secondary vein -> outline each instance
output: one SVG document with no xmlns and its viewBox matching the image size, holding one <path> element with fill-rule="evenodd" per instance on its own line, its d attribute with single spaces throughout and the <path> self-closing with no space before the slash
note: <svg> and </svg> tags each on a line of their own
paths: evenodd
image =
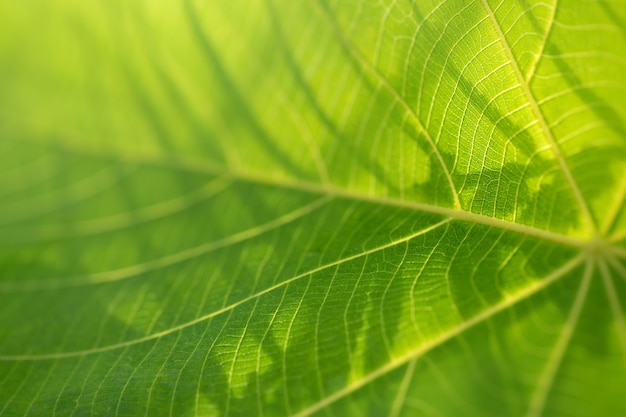
<svg viewBox="0 0 626 417">
<path fill-rule="evenodd" d="M 593 261 L 587 260 L 586 266 L 580 286 L 566 322 L 540 378 L 535 391 L 531 399 L 527 417 L 537 417 L 541 416 L 544 410 L 547 397 L 553 385 L 555 377 L 561 364 L 566 351 L 576 326 L 589 289 L 590 283 L 593 276 Z"/>
<path fill-rule="evenodd" d="M 436 144 L 420 119 L 408 103 L 371 62 L 366 59 L 354 46 L 350 44 L 344 36 L 333 18 L 328 12 L 325 6 L 321 4 L 321 0 L 318 0 L 314 3 L 317 4 L 331 27 L 337 38 L 345 49 L 361 66 L 365 70 L 373 74 L 376 78 L 404 109 L 412 120 L 425 136 L 437 159 L 445 175 L 452 193 L 455 207 L 459 209 L 462 207 L 457 190 L 449 170 Z"/>
<path fill-rule="evenodd" d="M 536 118 L 539 122 L 542 129 L 547 140 L 550 144 L 562 171 L 565 176 L 580 207 L 591 231 L 595 233 L 597 228 L 588 206 L 564 158 L 563 154 L 548 125 L 527 82 L 522 73 L 510 47 L 493 11 L 486 0 L 481 0 L 484 7 L 491 20 L 496 31 L 499 37 L 503 48 L 510 62 L 511 66 Z"/>
<path fill-rule="evenodd" d="M 258 298 L 279 288 L 284 287 L 291 283 L 316 273 L 368 255 L 397 245 L 428 233 L 437 229 L 445 224 L 449 223 L 450 219 L 445 219 L 426 228 L 397 240 L 388 243 L 338 260 L 301 273 L 220 309 L 190 321 L 159 332 L 148 335 L 144 337 L 110 345 L 78 351 L 44 354 L 22 355 L 0 355 L 0 361 L 31 361 L 57 359 L 82 356 L 114 350 L 157 339 L 183 329 L 205 321 L 230 311 L 241 305 Z"/>
<path fill-rule="evenodd" d="M 576 268 L 585 258 L 585 254 L 580 254 L 544 279 L 534 283 L 510 297 L 505 299 L 459 325 L 443 333 L 437 337 L 396 358 L 357 381 L 356 381 L 340 390 L 294 415 L 293 417 L 303 417 L 311 415 L 358 390 L 368 384 L 416 358 L 420 357 L 451 339 L 481 323 L 498 313 L 545 288 Z"/>
</svg>

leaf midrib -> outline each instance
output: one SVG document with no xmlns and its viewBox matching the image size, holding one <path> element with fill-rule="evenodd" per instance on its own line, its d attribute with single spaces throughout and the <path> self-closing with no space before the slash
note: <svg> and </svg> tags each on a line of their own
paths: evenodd
<svg viewBox="0 0 626 417">
<path fill-rule="evenodd" d="M 308 213 L 330 199 L 338 198 L 371 203 L 389 207 L 406 208 L 421 212 L 440 215 L 449 220 L 454 220 L 483 225 L 576 248 L 586 252 L 592 249 L 598 238 L 590 237 L 586 239 L 573 237 L 466 211 L 442 207 L 430 204 L 379 196 L 373 196 L 352 191 L 344 188 L 299 180 L 280 179 L 241 171 L 227 171 L 224 166 L 222 171 L 201 164 L 203 173 L 214 175 L 225 180 L 260 184 L 321 195 L 321 199 L 306 205 L 273 220 L 253 228 L 244 230 L 220 239 L 170 254 L 164 257 L 117 269 L 98 272 L 83 276 L 53 278 L 41 281 L 21 281 L 17 282 L 7 281 L 0 283 L 0 292 L 16 292 L 50 290 L 124 280 L 146 272 L 186 261 L 220 248 L 244 241 L 290 222 Z M 179 169 L 190 166 L 180 164 L 180 159 L 175 166 Z M 155 161 L 144 161 L 142 163 L 153 165 Z M 199 171 L 193 168 L 194 173 Z"/>
<path fill-rule="evenodd" d="M 106 159 L 128 164 L 163 168 L 185 172 L 218 176 L 226 180 L 260 184 L 299 191 L 325 195 L 352 200 L 368 202 L 385 206 L 414 209 L 419 211 L 443 215 L 457 220 L 486 225 L 542 239 L 572 247 L 581 248 L 588 247 L 591 240 L 595 238 L 596 234 L 589 234 L 581 237 L 571 236 L 535 227 L 454 208 L 449 208 L 385 196 L 371 195 L 333 185 L 327 185 L 299 179 L 282 178 L 264 175 L 253 171 L 247 171 L 232 169 L 226 166 L 207 162 L 199 158 L 183 157 L 168 158 L 164 155 L 157 152 L 150 154 L 128 153 L 124 154 L 102 150 L 93 150 L 71 143 L 52 143 L 36 140 L 29 140 L 29 142 L 41 145 L 53 146 L 65 152 L 81 156 Z"/>
<path fill-rule="evenodd" d="M 526 80 L 521 71 L 518 63 L 495 16 L 494 12 L 486 0 L 481 0 L 486 12 L 494 27 L 498 35 L 501 44 L 508 58 L 519 85 L 521 87 L 532 110 L 541 127 L 545 137 L 552 149 L 556 157 L 560 167 L 574 195 L 585 220 L 592 233 L 595 233 L 597 229 L 594 219 L 575 179 L 551 130 L 547 123 L 543 114 L 530 88 L 529 81 Z M 543 52 L 549 32 L 545 36 L 544 43 L 542 47 Z M 535 66 L 539 66 L 539 61 L 543 55 L 542 53 L 535 64 Z"/>
</svg>

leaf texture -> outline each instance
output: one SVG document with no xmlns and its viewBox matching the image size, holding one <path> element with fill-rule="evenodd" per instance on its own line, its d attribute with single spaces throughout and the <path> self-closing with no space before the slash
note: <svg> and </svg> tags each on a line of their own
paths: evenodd
<svg viewBox="0 0 626 417">
<path fill-rule="evenodd" d="M 362 0 L 100 1 L 60 0 L 53 5 L 42 1 L 0 3 L 0 371 L 0 415 L 128 415 L 217 416 L 236 415 L 613 416 L 625 414 L 626 360 L 626 100 L 626 9 L 622 1 L 460 1 Z"/>
</svg>

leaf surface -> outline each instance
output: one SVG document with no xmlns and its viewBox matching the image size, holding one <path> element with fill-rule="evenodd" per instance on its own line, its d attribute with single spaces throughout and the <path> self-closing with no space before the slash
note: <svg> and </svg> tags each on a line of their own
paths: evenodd
<svg viewBox="0 0 626 417">
<path fill-rule="evenodd" d="M 625 415 L 623 388 L 626 384 L 626 136 L 625 132 L 626 16 L 622 2 L 433 1 L 178 1 L 6 2 L 0 4 L 0 293 L 0 415 L 401 415 L 454 416 Z"/>
</svg>

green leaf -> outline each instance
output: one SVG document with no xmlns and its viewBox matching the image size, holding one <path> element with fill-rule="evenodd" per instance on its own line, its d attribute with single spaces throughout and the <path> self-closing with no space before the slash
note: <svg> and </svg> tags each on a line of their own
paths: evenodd
<svg viewBox="0 0 626 417">
<path fill-rule="evenodd" d="M 622 1 L 363 1 L 331 0 L 127 1 L 1 1 L 0 5 L 0 415 L 187 415 L 594 416 L 626 416 L 626 210 L 626 58 L 626 10 Z"/>
</svg>

